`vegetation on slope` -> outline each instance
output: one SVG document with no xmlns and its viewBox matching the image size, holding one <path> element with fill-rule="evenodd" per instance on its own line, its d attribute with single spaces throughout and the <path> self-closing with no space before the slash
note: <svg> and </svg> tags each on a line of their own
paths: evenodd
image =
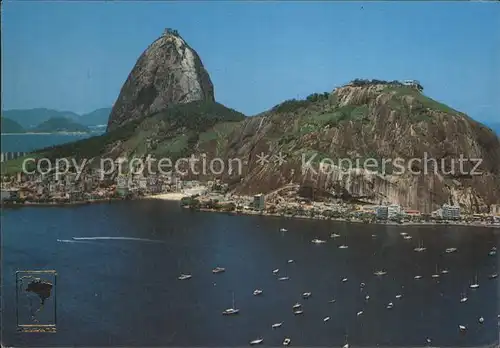
<svg viewBox="0 0 500 348">
<path fill-rule="evenodd" d="M 23 133 L 26 131 L 25 130 L 20 124 L 13 120 L 5 117 L 1 117 L 1 133 Z"/>
<path fill-rule="evenodd" d="M 36 151 L 50 158 L 62 158 L 66 157 L 87 158 L 99 157 L 109 152 L 111 147 L 120 144 L 120 151 L 127 154 L 141 155 L 147 152 L 153 154 L 174 152 L 180 155 L 197 142 L 199 134 L 221 122 L 236 122 L 245 119 L 244 115 L 232 109 L 227 108 L 221 104 L 213 102 L 196 101 L 191 103 L 174 105 L 156 114 L 131 121 L 116 129 L 101 135 L 78 141 L 73 143 L 56 146 Z"/>
</svg>

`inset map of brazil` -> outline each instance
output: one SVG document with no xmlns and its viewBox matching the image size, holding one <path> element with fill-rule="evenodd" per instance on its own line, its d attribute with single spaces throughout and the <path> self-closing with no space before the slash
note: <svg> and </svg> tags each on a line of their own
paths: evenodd
<svg viewBox="0 0 500 348">
<path fill-rule="evenodd" d="M 43 271 L 20 271 L 16 272 L 16 288 L 17 310 L 17 326 L 19 331 L 28 332 L 56 332 L 56 279 L 57 273 L 52 270 L 45 270 Z"/>
</svg>

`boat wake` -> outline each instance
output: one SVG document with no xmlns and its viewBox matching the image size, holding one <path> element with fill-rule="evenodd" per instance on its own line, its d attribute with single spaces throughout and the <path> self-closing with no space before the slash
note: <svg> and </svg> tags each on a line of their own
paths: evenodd
<svg viewBox="0 0 500 348">
<path fill-rule="evenodd" d="M 145 242 L 158 243 L 164 243 L 164 241 L 141 238 L 127 237 L 72 237 L 73 242 L 74 241 L 78 241 L 97 240 L 115 240 L 136 241 Z"/>
<path fill-rule="evenodd" d="M 64 243 L 80 243 L 91 244 L 91 242 L 87 241 L 72 240 L 58 239 L 57 238 L 57 242 Z"/>
</svg>

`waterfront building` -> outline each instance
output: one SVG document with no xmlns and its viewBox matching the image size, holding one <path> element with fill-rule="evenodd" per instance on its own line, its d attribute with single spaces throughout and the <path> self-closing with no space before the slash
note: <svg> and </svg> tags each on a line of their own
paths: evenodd
<svg viewBox="0 0 500 348">
<path fill-rule="evenodd" d="M 392 204 L 387 207 L 387 214 L 389 219 L 396 217 L 401 214 L 402 208 L 401 210 L 401 206 L 396 204 Z"/>
<path fill-rule="evenodd" d="M 406 209 L 405 212 L 406 215 L 411 216 L 417 216 L 415 217 L 421 216 L 421 212 L 417 210 Z"/>
<path fill-rule="evenodd" d="M 446 204 L 444 204 L 442 208 L 442 217 L 447 220 L 452 220 L 461 218 L 460 217 L 460 207 L 458 206 L 454 206 Z"/>
<path fill-rule="evenodd" d="M 263 194 L 259 194 L 254 196 L 254 208 L 258 210 L 264 210 L 265 208 L 265 197 Z"/>
<path fill-rule="evenodd" d="M 387 220 L 389 216 L 389 207 L 387 206 L 379 206 L 378 208 L 377 206 L 376 213 L 377 219 L 383 220 Z"/>
<path fill-rule="evenodd" d="M 500 204 L 492 204 L 490 210 L 490 214 L 493 216 L 500 216 Z"/>
<path fill-rule="evenodd" d="M 9 189 L 7 190 L 1 190 L 1 197 L 0 195 L 1 201 L 7 201 L 16 200 L 18 197 L 18 190 L 16 189 Z"/>
</svg>

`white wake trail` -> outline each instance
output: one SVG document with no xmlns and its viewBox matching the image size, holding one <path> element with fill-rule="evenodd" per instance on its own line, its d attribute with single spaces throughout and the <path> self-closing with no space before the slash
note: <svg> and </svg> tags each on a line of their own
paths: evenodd
<svg viewBox="0 0 500 348">
<path fill-rule="evenodd" d="M 164 241 L 158 240 L 154 240 L 142 238 L 124 237 L 73 237 L 71 238 L 75 241 L 94 240 L 118 240 L 139 241 L 144 242 L 159 243 L 164 243 Z"/>
</svg>

